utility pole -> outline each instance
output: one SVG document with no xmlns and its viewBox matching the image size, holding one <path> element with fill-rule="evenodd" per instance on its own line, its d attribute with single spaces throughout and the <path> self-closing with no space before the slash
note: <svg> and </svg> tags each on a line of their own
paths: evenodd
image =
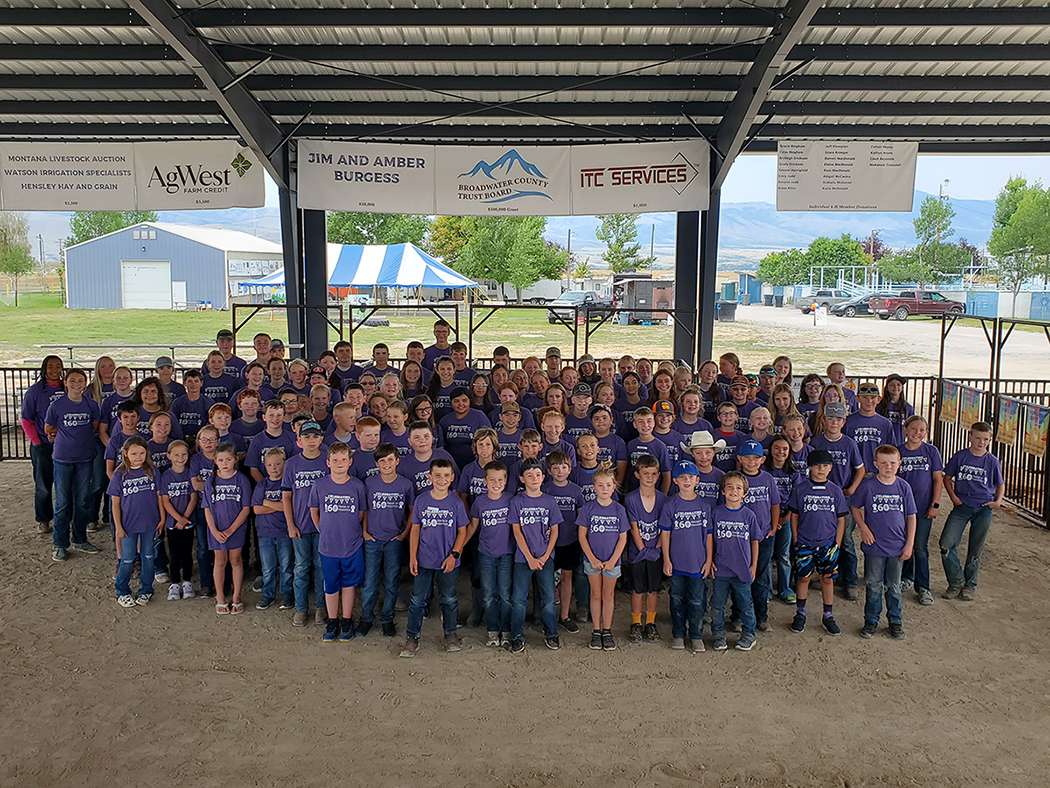
<svg viewBox="0 0 1050 788">
<path fill-rule="evenodd" d="M 655 266 L 654 251 L 655 229 L 655 222 L 651 226 L 650 260 L 650 270 L 651 278 L 654 278 L 654 270 Z"/>
<path fill-rule="evenodd" d="M 568 229 L 567 246 L 566 282 L 566 290 L 572 290 L 571 279 L 571 270 L 572 266 L 571 249 L 571 244 L 572 230 Z"/>
<path fill-rule="evenodd" d="M 42 234 L 38 234 L 39 250 L 39 257 L 41 280 L 41 293 L 46 289 L 45 281 L 45 270 L 44 255 Z"/>
</svg>

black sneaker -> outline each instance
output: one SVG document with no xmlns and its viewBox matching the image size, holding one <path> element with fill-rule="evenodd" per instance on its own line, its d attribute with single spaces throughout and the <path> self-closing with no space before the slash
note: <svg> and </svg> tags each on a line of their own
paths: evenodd
<svg viewBox="0 0 1050 788">
<path fill-rule="evenodd" d="M 860 635 L 862 638 L 869 639 L 874 638 L 877 632 L 877 625 L 872 623 L 866 622 L 860 631 Z"/>
<path fill-rule="evenodd" d="M 643 638 L 643 632 L 642 625 L 637 623 L 632 623 L 630 627 L 629 635 L 628 639 L 629 643 L 636 644 L 641 643 Z"/>
<path fill-rule="evenodd" d="M 889 627 L 889 631 L 891 638 L 901 640 L 906 638 L 906 634 L 901 622 L 890 622 Z"/>
<path fill-rule="evenodd" d="M 339 639 L 342 642 L 351 641 L 355 636 L 355 627 L 352 619 L 342 620 L 340 628 Z"/>
<path fill-rule="evenodd" d="M 848 586 L 844 588 L 843 594 L 845 598 L 850 601 L 856 601 L 859 599 L 859 595 L 857 587 L 853 586 Z"/>
<path fill-rule="evenodd" d="M 602 650 L 602 633 L 598 630 L 594 630 L 592 633 L 590 643 L 590 648 L 593 650 Z"/>
<path fill-rule="evenodd" d="M 603 630 L 601 633 L 601 639 L 602 649 L 605 651 L 612 651 L 616 650 L 616 643 L 610 630 Z"/>
<path fill-rule="evenodd" d="M 803 632 L 806 624 L 806 615 L 801 612 L 796 612 L 790 628 L 794 632 Z"/>
<path fill-rule="evenodd" d="M 217 595 L 214 587 L 206 586 L 201 589 L 202 591 L 201 596 L 208 598 L 213 598 Z"/>
<path fill-rule="evenodd" d="M 839 635 L 841 631 L 834 618 L 832 615 L 825 615 L 822 619 L 822 624 L 827 633 L 834 636 Z"/>
<path fill-rule="evenodd" d="M 560 650 L 560 641 L 557 635 L 552 637 L 548 637 L 545 639 L 545 643 L 548 649 L 555 650 Z"/>
<path fill-rule="evenodd" d="M 509 651 L 512 653 L 522 653 L 525 649 L 525 640 L 522 638 L 515 638 L 510 641 L 509 646 Z"/>
<path fill-rule="evenodd" d="M 270 608 L 273 604 L 274 600 L 272 599 L 261 598 L 256 604 L 256 609 L 261 610 L 266 610 Z"/>
<path fill-rule="evenodd" d="M 394 637 L 396 634 L 396 628 L 393 622 L 387 623 L 382 623 L 382 633 L 384 637 Z"/>
<path fill-rule="evenodd" d="M 373 621 L 361 621 L 358 625 L 356 630 L 358 635 L 363 636 L 367 635 L 368 633 L 374 625 Z"/>
<path fill-rule="evenodd" d="M 279 610 L 283 610 L 294 609 L 294 598 L 290 597 L 284 597 L 281 602 L 279 606 Z"/>
<path fill-rule="evenodd" d="M 334 642 L 337 638 L 339 634 L 339 620 L 330 618 L 327 622 L 325 630 L 322 636 L 322 640 L 325 642 Z"/>
<path fill-rule="evenodd" d="M 253 584 L 253 591 L 257 593 L 262 592 L 264 585 L 264 578 L 260 575 L 254 579 Z"/>
<path fill-rule="evenodd" d="M 657 627 L 655 623 L 647 623 L 644 628 L 644 637 L 646 642 L 653 643 L 660 642 L 661 639 Z"/>
<path fill-rule="evenodd" d="M 572 618 L 567 618 L 559 621 L 559 625 L 568 633 L 574 634 L 579 632 L 580 628 Z"/>
</svg>

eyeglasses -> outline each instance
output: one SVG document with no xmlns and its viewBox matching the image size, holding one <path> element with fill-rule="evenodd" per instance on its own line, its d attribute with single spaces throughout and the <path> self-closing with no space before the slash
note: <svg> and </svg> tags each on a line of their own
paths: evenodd
<svg viewBox="0 0 1050 788">
<path fill-rule="evenodd" d="M 428 406 L 421 406 L 416 409 L 416 413 L 429 413 L 433 411 L 433 408 Z"/>
</svg>

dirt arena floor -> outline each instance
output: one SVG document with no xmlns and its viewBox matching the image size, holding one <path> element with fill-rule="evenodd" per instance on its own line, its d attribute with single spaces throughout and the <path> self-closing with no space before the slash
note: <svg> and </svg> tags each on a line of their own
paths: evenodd
<svg viewBox="0 0 1050 788">
<path fill-rule="evenodd" d="M 584 635 L 563 635 L 561 652 L 547 651 L 537 630 L 527 629 L 528 649 L 521 656 L 484 648 L 482 631 L 461 628 L 464 651 L 444 654 L 437 620 L 426 621 L 420 653 L 413 661 L 396 658 L 402 639 L 386 640 L 375 632 L 349 643 L 322 644 L 320 627 L 292 628 L 288 611 L 256 611 L 250 591 L 244 616 L 217 618 L 209 599 L 166 602 L 161 592 L 148 607 L 126 610 L 117 607 L 111 581 L 115 561 L 111 545 L 96 557 L 75 553 L 65 565 L 51 562 L 49 540 L 34 532 L 29 463 L 0 462 L 0 497 L 6 512 L 0 535 L 0 593 L 5 602 L 0 691 L 0 786 L 107 786 L 131 783 L 165 786 L 463 785 L 556 786 L 1045 786 L 1050 768 L 1050 691 L 1047 649 L 1050 644 L 1050 534 L 1009 513 L 997 514 L 975 602 L 943 601 L 940 562 L 933 567 L 937 602 L 925 609 L 906 594 L 906 641 L 859 639 L 863 603 L 836 602 L 843 635 L 832 639 L 814 624 L 800 636 L 788 631 L 792 608 L 771 602 L 772 633 L 761 634 L 755 651 L 693 654 L 658 645 L 621 646 L 615 653 L 590 652 Z M 617 596 L 617 633 L 629 624 L 627 596 Z M 669 638 L 665 596 L 659 613 L 662 633 Z"/>
</svg>

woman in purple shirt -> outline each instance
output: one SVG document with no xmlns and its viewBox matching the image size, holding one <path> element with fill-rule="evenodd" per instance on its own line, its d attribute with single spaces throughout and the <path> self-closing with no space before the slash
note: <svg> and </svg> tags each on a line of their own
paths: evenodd
<svg viewBox="0 0 1050 788">
<path fill-rule="evenodd" d="M 30 443 L 30 453 L 34 483 L 34 505 L 35 517 L 40 533 L 50 533 L 54 510 L 52 491 L 54 480 L 53 447 L 44 430 L 44 418 L 51 403 L 64 395 L 63 374 L 63 362 L 57 355 L 48 355 L 43 359 L 37 381 L 28 388 L 23 399 L 21 410 L 21 426 Z"/>
</svg>

